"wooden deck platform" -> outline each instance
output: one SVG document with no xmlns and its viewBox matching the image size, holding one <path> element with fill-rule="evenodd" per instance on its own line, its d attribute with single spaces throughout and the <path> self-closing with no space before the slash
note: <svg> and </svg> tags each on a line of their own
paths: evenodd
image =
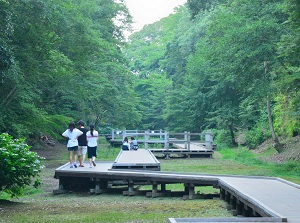
<svg viewBox="0 0 300 223">
<path fill-rule="evenodd" d="M 134 169 L 155 170 L 160 170 L 160 163 L 153 154 L 150 150 L 139 149 L 137 150 L 133 150 L 127 151 L 121 150 L 115 161 L 112 166 L 112 169 Z"/>
<path fill-rule="evenodd" d="M 187 131 L 179 133 L 164 131 L 166 130 L 124 130 L 120 131 L 111 130 L 111 137 L 106 136 L 111 145 L 115 147 L 122 145 L 122 140 L 126 137 L 135 137 L 139 145 L 145 149 L 148 150 L 148 149 L 152 152 L 158 157 L 163 157 L 167 159 L 174 155 L 174 157 L 184 157 L 182 158 L 191 157 L 212 157 L 214 150 L 216 146 L 213 142 L 213 135 L 210 131 L 199 133 L 192 133 Z"/>
<path fill-rule="evenodd" d="M 189 219 L 173 218 L 170 216 L 169 222 L 175 223 L 188 222 L 278 222 L 300 223 L 300 185 L 295 184 L 278 178 L 266 177 L 257 177 L 226 175 L 215 175 L 201 174 L 179 173 L 155 171 L 126 169 L 112 169 L 114 162 L 96 162 L 97 167 L 89 169 L 87 163 L 85 167 L 69 169 L 69 164 L 63 165 L 55 170 L 55 176 L 59 181 L 59 188 L 53 193 L 61 193 L 75 190 L 80 191 L 89 191 L 98 194 L 104 193 L 109 190 L 113 190 L 115 186 L 123 185 L 123 195 L 144 195 L 148 197 L 156 197 L 172 195 L 173 191 L 167 190 L 167 185 L 172 184 L 180 184 L 184 185 L 181 193 L 175 192 L 185 199 L 203 199 L 203 196 L 195 193 L 195 187 L 210 186 L 220 189 L 218 197 L 228 203 L 228 210 L 231 210 L 233 218 L 219 218 L 207 219 L 201 218 Z M 152 189 L 147 191 L 138 191 L 138 185 L 152 185 Z"/>
</svg>

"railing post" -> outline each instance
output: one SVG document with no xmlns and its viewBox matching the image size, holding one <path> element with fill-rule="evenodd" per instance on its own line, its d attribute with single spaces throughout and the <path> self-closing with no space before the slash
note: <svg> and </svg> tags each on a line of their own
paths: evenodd
<svg viewBox="0 0 300 223">
<path fill-rule="evenodd" d="M 149 135 L 149 131 L 146 130 L 145 132 L 144 141 L 144 146 L 146 150 L 148 149 L 148 145 Z"/>
<path fill-rule="evenodd" d="M 162 129 L 158 130 L 160 131 L 160 135 L 159 136 L 161 141 L 162 139 L 163 133 Z"/>
<path fill-rule="evenodd" d="M 114 129 L 112 129 L 111 132 L 112 139 L 113 141 L 115 137 L 114 133 Z"/>
<path fill-rule="evenodd" d="M 164 148 L 168 150 L 169 148 L 169 134 L 166 130 L 164 136 L 165 136 L 164 143 Z"/>
<path fill-rule="evenodd" d="M 207 149 L 212 149 L 213 136 L 212 132 L 208 131 L 210 132 L 206 132 L 205 135 L 205 145 Z"/>
<path fill-rule="evenodd" d="M 123 130 L 122 133 L 122 138 L 123 136 L 122 141 L 123 141 L 126 136 L 126 130 Z"/>
<path fill-rule="evenodd" d="M 184 131 L 184 146 L 185 144 L 184 148 L 187 149 L 187 142 L 188 140 L 187 131 Z"/>
<path fill-rule="evenodd" d="M 188 134 L 187 137 L 187 144 L 188 148 L 187 148 L 190 152 L 190 141 L 191 143 L 190 137 L 190 135 L 191 137 L 190 132 L 186 133 Z"/>
</svg>

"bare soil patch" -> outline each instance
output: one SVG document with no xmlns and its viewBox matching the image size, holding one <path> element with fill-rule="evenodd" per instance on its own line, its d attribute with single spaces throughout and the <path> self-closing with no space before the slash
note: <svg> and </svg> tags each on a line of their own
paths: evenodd
<svg viewBox="0 0 300 223">
<path fill-rule="evenodd" d="M 288 139 L 280 138 L 279 140 L 283 147 L 283 152 L 279 153 L 275 152 L 269 156 L 267 157 L 263 157 L 262 159 L 266 161 L 278 163 L 283 163 L 289 161 L 300 161 L 300 136 L 296 136 Z M 254 150 L 254 153 L 259 154 L 264 152 L 270 149 L 271 148 L 273 148 L 273 143 L 271 139 L 267 140 L 259 146 Z"/>
</svg>

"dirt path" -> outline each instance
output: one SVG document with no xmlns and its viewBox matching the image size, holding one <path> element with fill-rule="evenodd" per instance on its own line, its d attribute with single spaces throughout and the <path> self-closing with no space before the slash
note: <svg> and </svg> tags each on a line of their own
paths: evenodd
<svg viewBox="0 0 300 223">
<path fill-rule="evenodd" d="M 58 180 L 54 178 L 55 169 L 64 164 L 68 162 L 67 158 L 67 151 L 64 145 L 57 143 L 56 142 L 55 146 L 50 146 L 44 145 L 46 146 L 41 149 L 35 150 L 35 152 L 37 152 L 39 156 L 43 157 L 44 159 L 43 163 L 45 167 L 42 171 L 41 176 L 42 185 L 41 189 L 47 193 L 52 193 L 54 189 L 58 189 Z"/>
</svg>

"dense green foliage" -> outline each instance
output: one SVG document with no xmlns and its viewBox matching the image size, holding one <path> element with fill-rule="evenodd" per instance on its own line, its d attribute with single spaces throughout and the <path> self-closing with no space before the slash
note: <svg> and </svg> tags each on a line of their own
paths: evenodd
<svg viewBox="0 0 300 223">
<path fill-rule="evenodd" d="M 93 122 L 101 126 L 114 125 L 131 127 L 140 120 L 139 115 L 135 107 L 138 103 L 131 86 L 132 75 L 125 67 L 126 62 L 121 51 L 125 44 L 123 31 L 129 28 L 131 18 L 123 1 L 103 0 L 93 0 L 89 1 L 81 0 L 68 0 L 64 1 L 54 0 L 23 0 L 17 1 L 9 0 L 5 1 L 1 0 L 0 13 L 1 20 L 0 33 L 0 56 L 1 60 L 0 69 L 0 114 L 0 132 L 7 132 L 16 137 L 25 137 L 29 140 L 37 140 L 41 134 L 50 134 L 57 138 L 66 127 L 69 121 L 75 121 L 82 119 L 89 123 Z M 131 121 L 132 116 L 137 118 Z"/>
<path fill-rule="evenodd" d="M 22 139 L 18 140 L 13 139 L 13 137 L 4 133 L 0 135 L 0 179 L 1 177 L 0 186 L 0 193 L 5 192 L 11 195 L 11 197 L 17 197 L 22 195 L 24 187 L 32 185 L 36 187 L 39 186 L 40 182 L 38 178 L 40 172 L 42 168 L 41 159 L 35 152 L 30 151 L 30 148 Z"/>
<path fill-rule="evenodd" d="M 177 9 L 176 13 L 130 36 L 130 44 L 125 54 L 132 63 L 131 70 L 137 74 L 141 82 L 149 77 L 144 74 L 159 73 L 172 81 L 172 87 L 168 89 L 163 102 L 165 106 L 163 110 L 156 113 L 166 123 L 166 127 L 174 131 L 202 131 L 209 128 L 216 132 L 228 136 L 221 136 L 233 146 L 237 143 L 236 134 L 245 133 L 245 142 L 251 149 L 271 136 L 270 122 L 268 118 L 272 117 L 273 124 L 277 135 L 288 137 L 298 134 L 300 129 L 299 72 L 300 63 L 299 38 L 299 1 L 286 0 L 258 1 L 235 0 L 231 1 L 216 0 L 204 1 L 189 0 L 186 6 Z M 268 114 L 267 102 L 271 102 L 271 107 Z M 161 82 L 161 88 L 166 88 L 165 82 Z M 134 63 L 143 59 L 143 63 Z"/>
<path fill-rule="evenodd" d="M 154 23 L 131 35 L 127 43 L 122 32 L 130 28 L 131 17 L 123 0 L 116 1 L 110 0 L 62 0 L 1 0 L 0 23 L 0 130 L 16 137 L 26 137 L 30 143 L 44 134 L 52 135 L 58 139 L 69 121 L 84 120 L 88 123 L 95 122 L 99 128 L 156 129 L 168 129 L 172 131 L 185 131 L 198 132 L 211 128 L 230 144 L 237 145 L 237 134 L 243 133 L 245 139 L 243 143 L 252 148 L 275 134 L 280 136 L 289 137 L 300 133 L 299 111 L 300 49 L 300 29 L 299 2 L 294 0 L 270 0 L 258 1 L 234 0 L 230 1 L 220 0 L 188 0 L 186 5 L 175 9 L 173 14 Z"/>
</svg>

